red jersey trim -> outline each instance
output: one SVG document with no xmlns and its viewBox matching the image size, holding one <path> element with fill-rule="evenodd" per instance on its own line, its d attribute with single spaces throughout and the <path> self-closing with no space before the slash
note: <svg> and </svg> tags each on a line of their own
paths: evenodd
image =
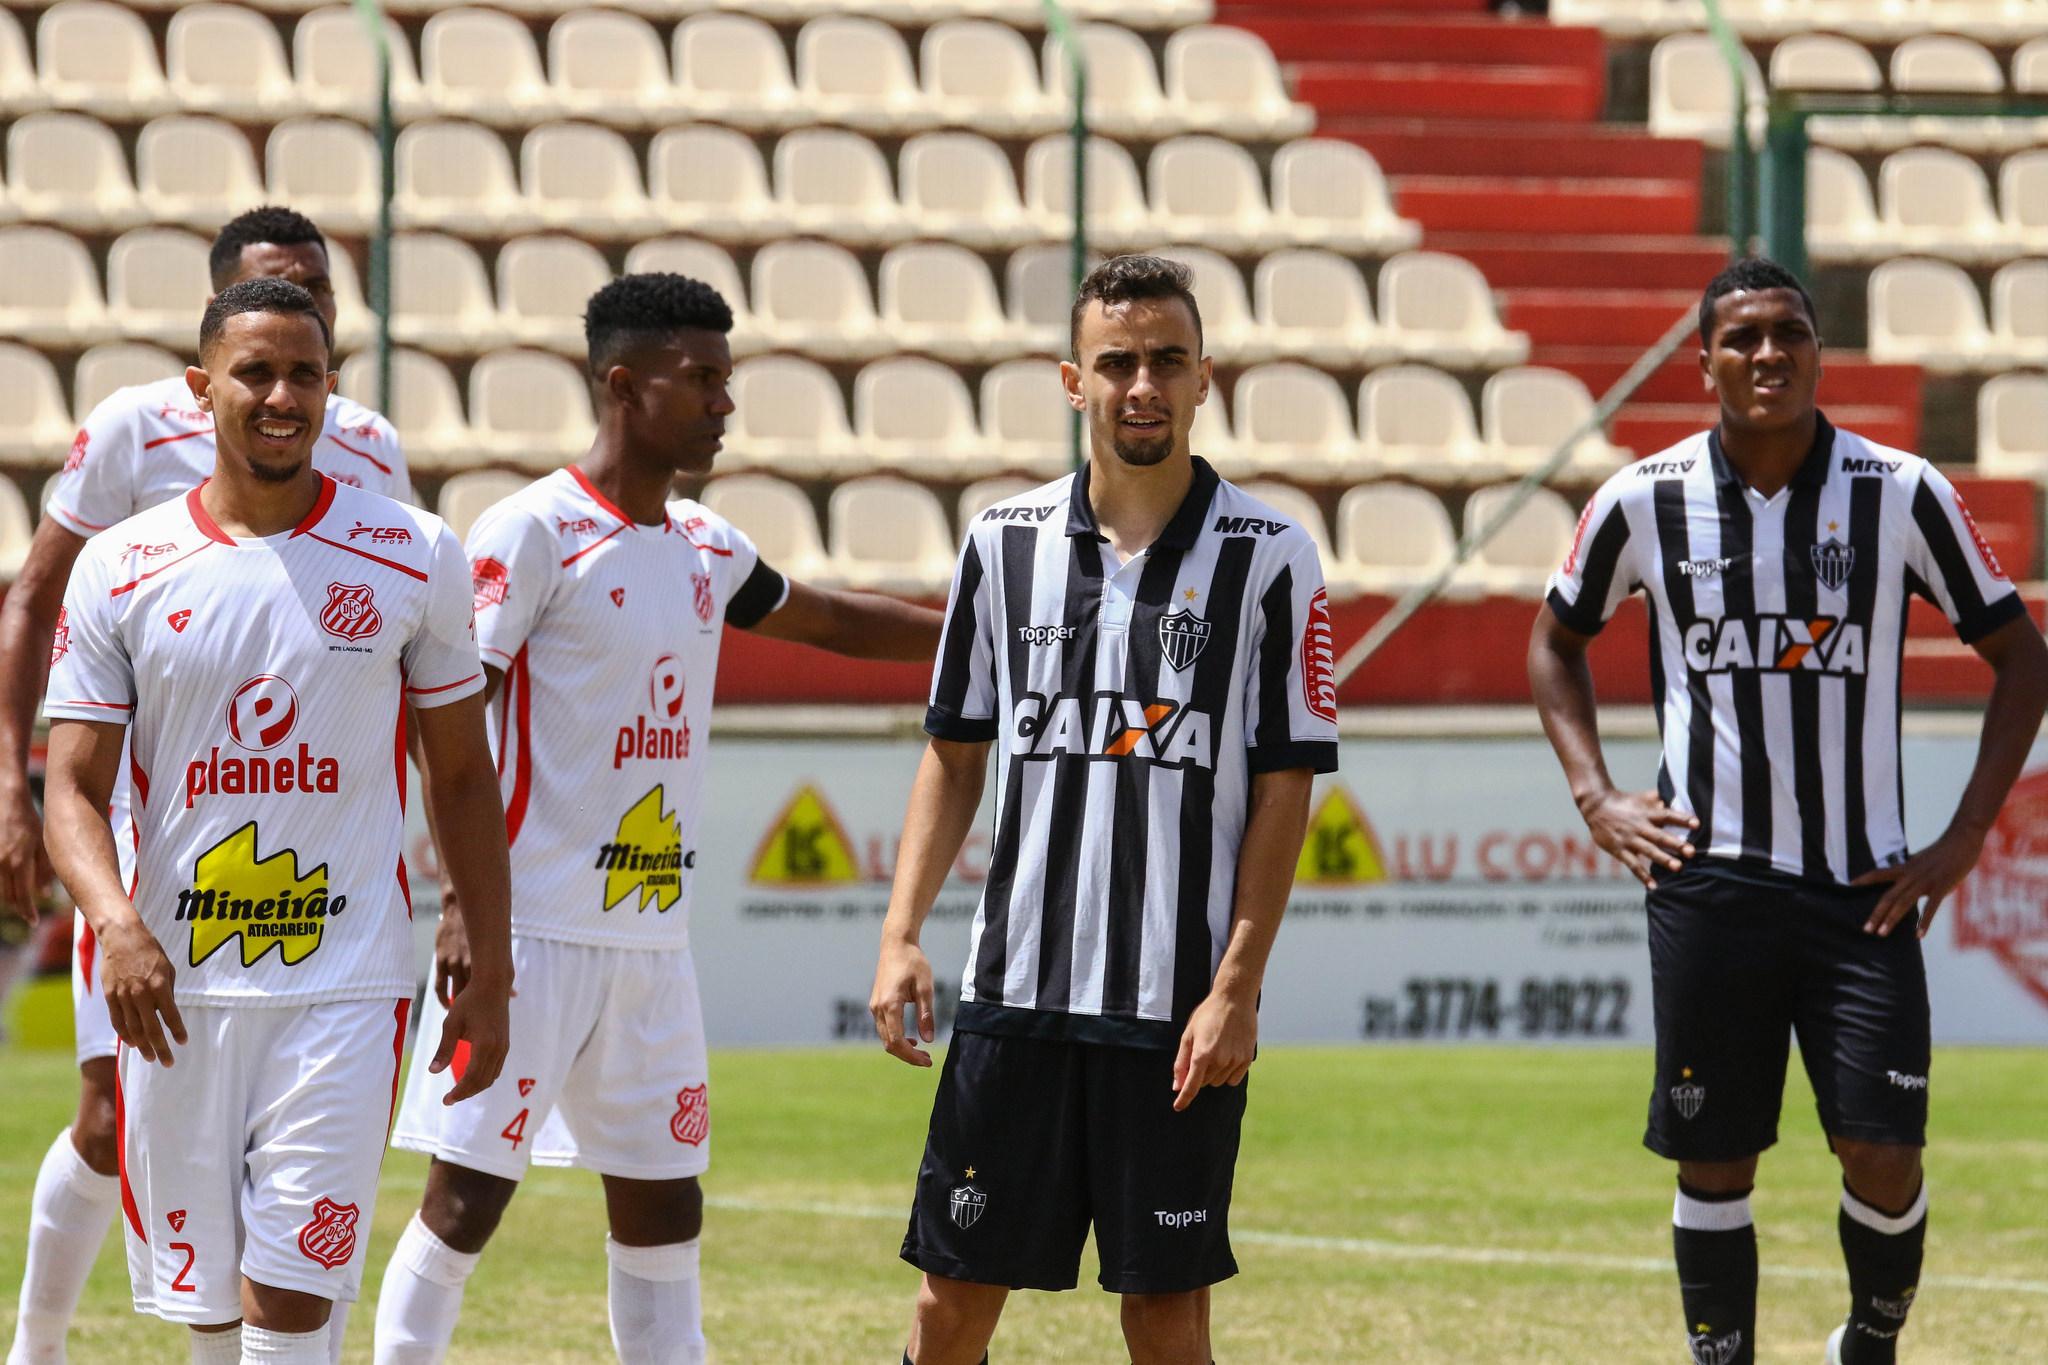
<svg viewBox="0 0 2048 1365">
<path fill-rule="evenodd" d="M 187 553 L 171 561 L 145 573 L 130 582 L 116 587 L 110 591 L 110 598 L 117 598 L 131 591 L 142 583 L 195 556 L 215 542 L 210 540 L 199 545 Z M 219 540 L 232 545 L 233 541 L 221 535 Z M 194 504 L 196 509 L 196 494 L 193 494 Z M 210 530 L 209 537 L 214 534 Z"/>
<path fill-rule="evenodd" d="M 331 547 L 345 551 L 407 575 L 422 583 L 429 582 L 429 575 L 425 572 L 369 552 L 342 542 L 338 542 L 315 532 L 307 531 L 309 538 Z"/>
<path fill-rule="evenodd" d="M 572 477 L 587 496 L 597 503 L 600 508 L 624 526 L 634 526 L 634 521 L 604 495 L 577 465 L 571 464 L 567 468 Z"/>
<path fill-rule="evenodd" d="M 393 473 L 393 468 L 366 451 L 349 444 L 328 433 L 325 437 L 344 450 L 369 462 L 387 477 Z"/>
<path fill-rule="evenodd" d="M 403 689 L 408 693 L 419 695 L 430 695 L 462 686 L 481 677 L 482 673 L 476 673 L 451 683 L 429 688 L 423 688 L 408 686 Z"/>
<path fill-rule="evenodd" d="M 131 711 L 135 708 L 133 703 L 118 703 L 78 699 L 68 699 L 57 704 L 68 706 L 81 706 L 126 711 Z"/>
<path fill-rule="evenodd" d="M 97 948 L 96 937 L 88 921 L 82 924 L 80 936 L 76 945 L 76 953 L 85 990 L 89 993 L 92 989 L 92 982 Z"/>
<path fill-rule="evenodd" d="M 187 440 L 197 436 L 213 434 L 214 427 L 206 427 L 172 435 L 156 438 L 145 442 L 141 448 L 146 451 L 168 444 Z"/>
<path fill-rule="evenodd" d="M 332 504 L 337 485 L 331 477 L 321 473 L 321 487 L 313 505 L 307 514 L 291 532 L 292 537 L 308 533 L 324 518 Z"/>
<path fill-rule="evenodd" d="M 194 523 L 209 539 L 219 543 L 234 545 L 236 541 L 224 532 L 203 506 L 201 490 L 210 479 L 189 490 L 186 496 L 188 511 Z"/>
<path fill-rule="evenodd" d="M 623 531 L 630 529 L 632 523 L 624 523 L 603 537 L 561 561 L 561 567 L 565 568 L 603 545 Z"/>
<path fill-rule="evenodd" d="M 126 1149 L 125 1099 L 120 1079 L 120 1052 L 125 1045 L 117 1042 L 115 1081 L 115 1096 L 117 1152 L 117 1167 L 122 1207 L 131 1229 L 136 1237 L 147 1246 L 149 1240 L 142 1223 L 138 1207 L 130 1182 Z"/>
<path fill-rule="evenodd" d="M 514 787 L 506 808 L 508 845 L 515 842 L 522 827 L 530 794 L 531 776 L 530 735 L 530 699 L 531 689 L 528 650 L 523 646 L 506 678 L 505 690 L 514 752 Z"/>
<path fill-rule="evenodd" d="M 396 1003 L 394 1015 L 395 1028 L 393 1049 L 394 1061 L 390 1108 L 387 1119 L 387 1139 L 395 1115 L 411 999 L 401 997 Z"/>
</svg>

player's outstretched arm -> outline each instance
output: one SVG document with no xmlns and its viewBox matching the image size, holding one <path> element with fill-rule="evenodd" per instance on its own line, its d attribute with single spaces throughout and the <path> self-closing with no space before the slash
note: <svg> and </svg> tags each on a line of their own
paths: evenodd
<svg viewBox="0 0 2048 1365">
<path fill-rule="evenodd" d="M 935 1037 L 932 972 L 919 943 L 921 929 L 970 828 L 982 794 L 989 743 L 931 739 L 920 764 L 910 796 L 870 1004 L 878 1035 L 886 1051 L 912 1065 L 930 1067 L 932 1057 L 905 1034 L 904 1009 L 916 1005 L 919 1038 L 929 1044 Z"/>
<path fill-rule="evenodd" d="M 120 724 L 59 719 L 50 728 L 46 804 L 49 852 L 56 871 L 91 926 L 99 946 L 102 990 L 117 1035 L 147 1060 L 172 1065 L 166 1032 L 182 1046 L 188 1037 L 173 996 L 175 970 L 158 942 L 146 927 L 122 887 L 114 841 L 106 812 L 121 761 L 126 727 Z"/>
<path fill-rule="evenodd" d="M 457 1042 L 469 1044 L 469 1063 L 444 1102 L 453 1104 L 487 1089 L 497 1077 L 509 1045 L 508 1003 L 513 981 L 509 937 L 509 863 L 504 814 L 495 766 L 486 740 L 484 696 L 479 693 L 456 702 L 414 712 L 426 782 L 445 873 L 460 902 L 469 951 L 469 976 L 465 987 L 450 998 L 444 1031 L 429 1069 L 437 1074 L 452 1062 Z"/>
<path fill-rule="evenodd" d="M 44 848 L 43 831 L 31 794 L 27 764 L 35 714 L 45 688 L 53 632 L 71 569 L 86 541 L 47 515 L 36 531 L 23 567 L 0 605 L 0 901 L 28 923 L 36 919 L 36 893 L 48 886 L 51 870 Z"/>
<path fill-rule="evenodd" d="M 1681 832 L 1698 828 L 1697 818 L 1669 807 L 1657 792 L 1622 792 L 1615 787 L 1606 768 L 1599 741 L 1594 689 L 1585 654 L 1592 638 L 1566 627 L 1547 603 L 1538 610 L 1527 661 L 1532 696 L 1547 735 L 1564 770 L 1576 804 L 1597 844 L 1625 865 L 1646 887 L 1654 888 L 1657 867 L 1675 871 L 1696 852 Z"/>
<path fill-rule="evenodd" d="M 751 628 L 760 635 L 806 644 L 853 657 L 929 663 L 937 653 L 944 619 L 937 610 L 879 594 L 816 588 L 790 579 L 785 603 Z"/>
<path fill-rule="evenodd" d="M 1995 682 L 1985 711 L 1978 754 L 1969 780 L 1948 827 L 1938 839 L 1897 867 L 1873 871 L 1857 879 L 1859 885 L 1889 883 L 1865 925 L 1866 931 L 1885 936 L 1918 904 L 1922 909 L 1916 932 L 1924 938 L 1943 900 L 1962 882 L 1979 858 L 1985 840 L 2038 735 L 2048 703 L 2048 645 L 2029 616 L 2021 614 L 1973 643 L 1976 650 L 1994 670 Z"/>
</svg>

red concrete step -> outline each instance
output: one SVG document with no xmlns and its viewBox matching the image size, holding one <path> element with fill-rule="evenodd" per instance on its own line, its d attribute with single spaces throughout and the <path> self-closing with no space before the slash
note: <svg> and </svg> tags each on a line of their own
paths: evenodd
<svg viewBox="0 0 2048 1365">
<path fill-rule="evenodd" d="M 1460 256 L 1477 265 L 1495 288 L 1604 288 L 1701 289 L 1728 263 L 1726 239 L 1693 237 L 1532 237 L 1525 234 L 1474 234 L 1445 232 L 1427 234 L 1426 247 Z"/>
<path fill-rule="evenodd" d="M 1979 477 L 1968 466 L 1946 470 L 1970 510 L 1972 518 L 1998 558 L 2001 568 L 2014 579 L 2031 579 L 2037 577 L 2040 542 L 2040 490 L 2031 480 Z"/>
<path fill-rule="evenodd" d="M 1503 319 L 1507 327 L 1528 332 L 1536 345 L 1636 346 L 1639 351 L 1658 340 L 1679 315 L 1698 308 L 1698 290 L 1560 289 L 1510 289 L 1500 290 Z"/>
<path fill-rule="evenodd" d="M 1604 105 L 1604 76 L 1573 67 L 1331 62 L 1300 62 L 1293 67 L 1295 98 L 1314 105 L 1323 115 L 1415 116 L 1474 119 L 1501 119 L 1519 116 L 1539 120 L 1592 123 L 1600 118 Z"/>
<path fill-rule="evenodd" d="M 1405 17 L 1309 18 L 1259 15 L 1235 21 L 1236 25 L 1262 37 L 1281 62 L 1339 61 L 1546 66 L 1582 69 L 1605 82 L 1605 42 L 1598 28 L 1506 23 L 1486 17 L 1439 19 Z"/>
<path fill-rule="evenodd" d="M 1715 424 L 1719 409 L 1710 403 L 1658 404 L 1660 403 L 1626 404 L 1609 425 L 1610 440 L 1634 450 L 1639 456 L 1651 455 Z M 1826 409 L 1832 421 L 1880 444 L 1909 449 L 1918 439 L 1918 411 L 1892 406 L 1830 406 Z"/>
<path fill-rule="evenodd" d="M 1275 18 L 1353 17 L 1361 13 L 1389 15 L 1484 16 L 1488 14 L 1488 0 L 1226 0 L 1216 6 L 1215 19 L 1216 23 L 1239 24 L 1249 20 Z"/>
<path fill-rule="evenodd" d="M 1916 366 L 1870 362 L 1860 351 L 1825 352 L 1820 394 L 1823 406 L 1897 406 L 1917 413 L 1921 408 L 1922 371 Z M 1564 370 L 1578 376 L 1597 398 L 1613 386 L 1642 352 L 1642 347 L 1594 346 L 1537 346 L 1529 363 Z M 1675 354 L 1636 391 L 1637 402 L 1686 403 L 1702 401 L 1704 392 L 1698 364 L 1696 339 L 1688 336 Z"/>
<path fill-rule="evenodd" d="M 1567 123 L 1485 122 L 1369 117 L 1320 112 L 1316 134 L 1350 140 L 1368 150 L 1388 176 L 1516 176 L 1545 175 L 1589 180 L 1622 179 L 1700 181 L 1704 147 L 1696 140 L 1652 137 L 1640 129 Z"/>
<path fill-rule="evenodd" d="M 1522 233 L 1543 236 L 1579 234 L 1673 236 L 1692 234 L 1699 223 L 1699 180 L 1617 180 L 1403 176 L 1391 181 L 1399 214 L 1432 231 Z"/>
</svg>

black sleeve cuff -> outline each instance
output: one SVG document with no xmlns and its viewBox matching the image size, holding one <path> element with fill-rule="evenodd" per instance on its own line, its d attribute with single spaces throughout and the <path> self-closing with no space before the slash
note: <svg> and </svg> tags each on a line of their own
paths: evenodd
<svg viewBox="0 0 2048 1365">
<path fill-rule="evenodd" d="M 786 598 L 787 585 L 783 575 L 758 559 L 752 573 L 728 601 L 724 618 L 728 624 L 744 629 L 753 627 L 779 607 Z"/>
<path fill-rule="evenodd" d="M 1326 741 L 1297 741 L 1282 745 L 1270 745 L 1247 750 L 1248 769 L 1254 773 L 1271 772 L 1307 768 L 1317 773 L 1330 773 L 1338 770 L 1338 744 Z"/>
<path fill-rule="evenodd" d="M 1989 603 L 1971 616 L 1957 622 L 1955 628 L 1958 639 L 1967 644 L 1973 644 L 2014 619 L 2028 614 L 2020 593 L 2016 590 Z"/>
<path fill-rule="evenodd" d="M 997 723 L 994 717 L 982 718 L 962 717 L 948 710 L 936 706 L 928 707 L 923 727 L 926 733 L 936 738 L 958 742 L 991 742 L 997 735 Z"/>
<path fill-rule="evenodd" d="M 1556 618 L 1568 628 L 1579 634 L 1591 637 L 1600 633 L 1607 622 L 1598 615 L 1598 607 L 1587 610 L 1583 603 L 1575 604 L 1566 602 L 1558 591 L 1553 588 L 1547 593 L 1546 601 Z"/>
</svg>

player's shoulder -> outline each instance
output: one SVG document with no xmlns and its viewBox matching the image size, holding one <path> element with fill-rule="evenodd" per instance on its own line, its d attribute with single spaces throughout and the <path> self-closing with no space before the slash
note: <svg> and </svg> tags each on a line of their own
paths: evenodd
<svg viewBox="0 0 2048 1365">
<path fill-rule="evenodd" d="M 1293 514 L 1282 511 L 1242 486 L 1220 477 L 1204 514 L 1204 531 L 1226 536 L 1251 536 L 1263 545 L 1270 545 L 1281 559 L 1291 559 L 1302 553 L 1317 553 L 1314 537 Z"/>
<path fill-rule="evenodd" d="M 329 396 L 326 409 L 325 434 L 344 441 L 359 442 L 396 451 L 399 444 L 395 427 L 387 417 L 364 404 L 343 394 L 335 393 Z"/>
<path fill-rule="evenodd" d="M 1702 430 L 1654 453 L 1641 457 L 1610 474 L 1599 487 L 1589 505 L 1649 503 L 1655 499 L 1659 486 L 1670 482 L 1712 484 L 1713 474 L 1710 431 Z"/>
<path fill-rule="evenodd" d="M 964 529 L 968 536 L 987 536 L 1002 526 L 1063 527 L 1072 498 L 1075 475 L 1070 473 L 1048 482 L 1021 490 L 991 503 L 976 514 Z"/>
<path fill-rule="evenodd" d="M 195 429 L 211 429 L 211 415 L 201 411 L 183 374 L 179 373 L 162 379 L 115 389 L 96 404 L 87 419 L 88 427 L 107 425 L 124 420 L 137 420 L 147 425 Z"/>
<path fill-rule="evenodd" d="M 1934 467 L 1927 459 L 1914 453 L 1880 444 L 1851 431 L 1837 427 L 1834 432 L 1833 466 L 1838 474 L 1851 477 L 1882 476 L 1908 488 L 1918 485 Z"/>
<path fill-rule="evenodd" d="M 390 496 L 330 478 L 331 501 L 319 524 L 322 534 L 355 549 L 390 558 L 422 568 L 433 558 L 435 542 L 445 533 L 453 536 L 445 521 L 434 513 Z"/>
<path fill-rule="evenodd" d="M 575 529 L 594 530 L 604 519 L 566 469 L 558 469 L 513 490 L 478 513 L 471 525 L 470 540 L 474 540 L 480 532 L 492 536 L 536 534 L 544 530 L 549 536 L 564 535 Z"/>
<path fill-rule="evenodd" d="M 89 537 L 80 551 L 80 559 L 119 581 L 129 581 L 203 546 L 211 537 L 191 512 L 188 495 L 173 497 L 130 516 Z"/>
<path fill-rule="evenodd" d="M 744 534 L 733 522 L 699 501 L 689 498 L 674 498 L 665 505 L 670 528 L 697 542 L 723 547 L 745 538 Z"/>
</svg>

